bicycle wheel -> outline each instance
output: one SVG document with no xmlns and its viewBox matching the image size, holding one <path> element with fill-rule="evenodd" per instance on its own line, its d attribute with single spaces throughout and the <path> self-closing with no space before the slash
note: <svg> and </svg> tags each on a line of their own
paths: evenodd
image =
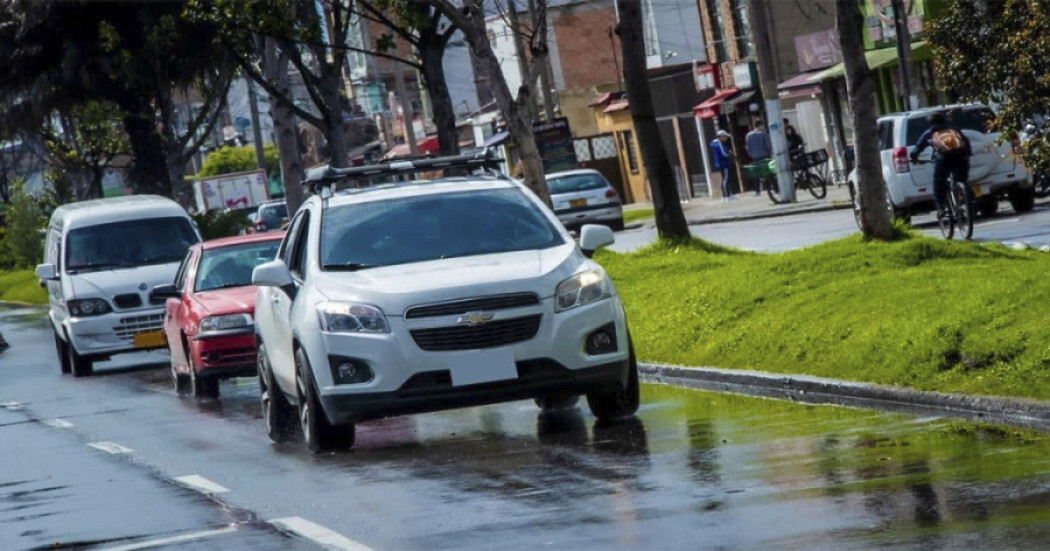
<svg viewBox="0 0 1050 551">
<path fill-rule="evenodd" d="M 806 184 L 806 189 L 817 199 L 822 199 L 826 197 L 827 191 L 827 181 L 816 174 L 811 172 L 807 172 L 804 177 Z"/>
<path fill-rule="evenodd" d="M 973 234 L 974 212 L 974 203 L 971 195 L 972 191 L 966 183 L 955 182 L 952 187 L 952 201 L 954 209 L 954 219 L 955 225 L 963 239 L 970 240 Z"/>
<path fill-rule="evenodd" d="M 939 210 L 936 214 L 938 225 L 942 234 L 945 239 L 950 240 L 953 238 L 955 227 L 954 221 L 952 213 L 954 209 L 952 204 L 954 199 L 950 198 L 948 200 L 949 204 L 944 206 L 944 208 Z"/>
<path fill-rule="evenodd" d="M 776 177 L 772 176 L 763 180 L 763 184 L 766 188 L 767 194 L 770 200 L 775 204 L 783 204 L 787 202 L 780 198 L 778 181 Z"/>
</svg>

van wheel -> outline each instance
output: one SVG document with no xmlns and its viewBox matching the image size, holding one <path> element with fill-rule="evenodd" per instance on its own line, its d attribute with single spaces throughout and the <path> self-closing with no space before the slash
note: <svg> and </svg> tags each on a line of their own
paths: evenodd
<svg viewBox="0 0 1050 551">
<path fill-rule="evenodd" d="M 284 443 L 293 439 L 295 435 L 296 423 L 296 412 L 288 403 L 282 392 L 277 386 L 273 377 L 264 345 L 260 345 L 258 349 L 258 374 L 260 390 L 260 403 L 267 433 L 270 439 L 276 443 Z"/>
<path fill-rule="evenodd" d="M 1028 188 L 1015 188 L 1009 192 L 1008 197 L 1010 203 L 1015 212 L 1020 213 L 1028 212 L 1034 209 L 1035 199 L 1035 189 L 1030 187 Z"/>
<path fill-rule="evenodd" d="M 93 374 L 93 361 L 88 357 L 79 355 L 75 350 L 72 344 L 70 343 L 65 346 L 67 353 L 67 357 L 71 372 L 74 377 L 86 377 Z"/>
<path fill-rule="evenodd" d="M 618 385 L 611 389 L 605 389 L 588 393 L 587 398 L 588 405 L 592 413 L 602 422 L 633 415 L 637 410 L 640 404 L 640 393 L 637 363 L 632 343 L 630 347 L 629 368 L 626 386 Z"/>
<path fill-rule="evenodd" d="M 335 448 L 348 448 L 353 446 L 356 434 L 354 424 L 336 426 L 330 424 L 322 408 L 316 389 L 309 363 L 303 350 L 299 348 L 295 350 L 296 378 L 299 417 L 304 443 L 311 452 L 318 453 Z"/>
<path fill-rule="evenodd" d="M 58 336 L 57 332 L 54 332 L 54 337 L 57 354 L 60 365 L 60 370 L 62 374 L 69 374 L 71 371 L 70 357 L 69 359 L 68 345 Z"/>
</svg>

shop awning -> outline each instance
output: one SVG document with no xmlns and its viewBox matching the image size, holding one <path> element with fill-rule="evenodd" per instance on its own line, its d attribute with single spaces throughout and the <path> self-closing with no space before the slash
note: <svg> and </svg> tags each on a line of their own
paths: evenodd
<svg viewBox="0 0 1050 551">
<path fill-rule="evenodd" d="M 778 85 L 778 98 L 785 99 L 809 96 L 820 93 L 820 88 L 819 81 L 813 81 L 814 77 L 820 72 L 809 72 L 797 75 L 785 81 Z"/>
<path fill-rule="evenodd" d="M 484 142 L 482 147 L 494 147 L 499 145 L 506 141 L 509 137 L 509 132 L 505 131 L 494 133 L 491 137 L 490 137 Z"/>
<path fill-rule="evenodd" d="M 737 95 L 732 97 L 725 101 L 722 107 L 724 112 L 732 112 L 738 109 L 742 106 L 746 107 L 753 99 L 757 95 L 757 91 L 753 90 L 744 91 Z"/>
<path fill-rule="evenodd" d="M 420 154 L 436 153 L 439 149 L 439 144 L 436 136 L 429 136 L 424 139 L 417 142 L 417 146 Z M 384 160 L 410 156 L 411 152 L 410 146 L 407 142 L 395 146 L 388 151 L 383 157 Z"/>
<path fill-rule="evenodd" d="M 698 118 L 713 118 L 719 115 L 719 105 L 728 98 L 738 93 L 740 91 L 734 87 L 716 92 L 714 96 L 693 107 L 694 116 Z"/>
<path fill-rule="evenodd" d="M 870 69 L 877 69 L 897 66 L 898 58 L 896 47 L 866 51 L 865 56 Z M 924 41 L 911 43 L 912 61 L 926 61 L 932 58 L 932 51 Z M 840 63 L 817 74 L 813 78 L 814 82 L 843 77 L 845 76 L 845 63 Z"/>
</svg>

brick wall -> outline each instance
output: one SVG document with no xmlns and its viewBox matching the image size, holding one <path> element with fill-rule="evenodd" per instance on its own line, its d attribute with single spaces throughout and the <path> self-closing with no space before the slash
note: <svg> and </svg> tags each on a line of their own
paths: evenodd
<svg viewBox="0 0 1050 551">
<path fill-rule="evenodd" d="M 572 89 L 616 82 L 618 78 L 616 67 L 622 67 L 619 39 L 614 35 L 611 43 L 608 34 L 608 28 L 616 26 L 616 16 L 612 1 L 572 6 L 562 10 L 552 11 L 552 30 L 557 46 L 557 50 L 560 60 L 560 67 L 564 80 L 564 88 Z"/>
</svg>

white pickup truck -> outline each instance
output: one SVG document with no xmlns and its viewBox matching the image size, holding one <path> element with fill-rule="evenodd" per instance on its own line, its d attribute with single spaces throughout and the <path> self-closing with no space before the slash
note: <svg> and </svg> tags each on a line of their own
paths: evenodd
<svg viewBox="0 0 1050 551">
<path fill-rule="evenodd" d="M 953 126 L 961 130 L 971 142 L 973 156 L 970 161 L 969 180 L 981 215 L 988 216 L 997 212 L 1000 200 L 1006 198 L 1017 213 L 1033 210 L 1035 195 L 1030 173 L 1013 154 L 1010 143 L 995 144 L 1000 133 L 987 131 L 995 115 L 989 107 L 979 104 L 926 107 L 912 112 L 890 114 L 878 119 L 879 146 L 882 170 L 895 216 L 902 218 L 933 210 L 933 165 L 911 163 L 909 157 L 919 138 L 928 127 L 927 117 L 933 111 L 948 111 Z M 849 174 L 848 182 L 853 197 L 857 178 L 855 169 Z"/>
</svg>

